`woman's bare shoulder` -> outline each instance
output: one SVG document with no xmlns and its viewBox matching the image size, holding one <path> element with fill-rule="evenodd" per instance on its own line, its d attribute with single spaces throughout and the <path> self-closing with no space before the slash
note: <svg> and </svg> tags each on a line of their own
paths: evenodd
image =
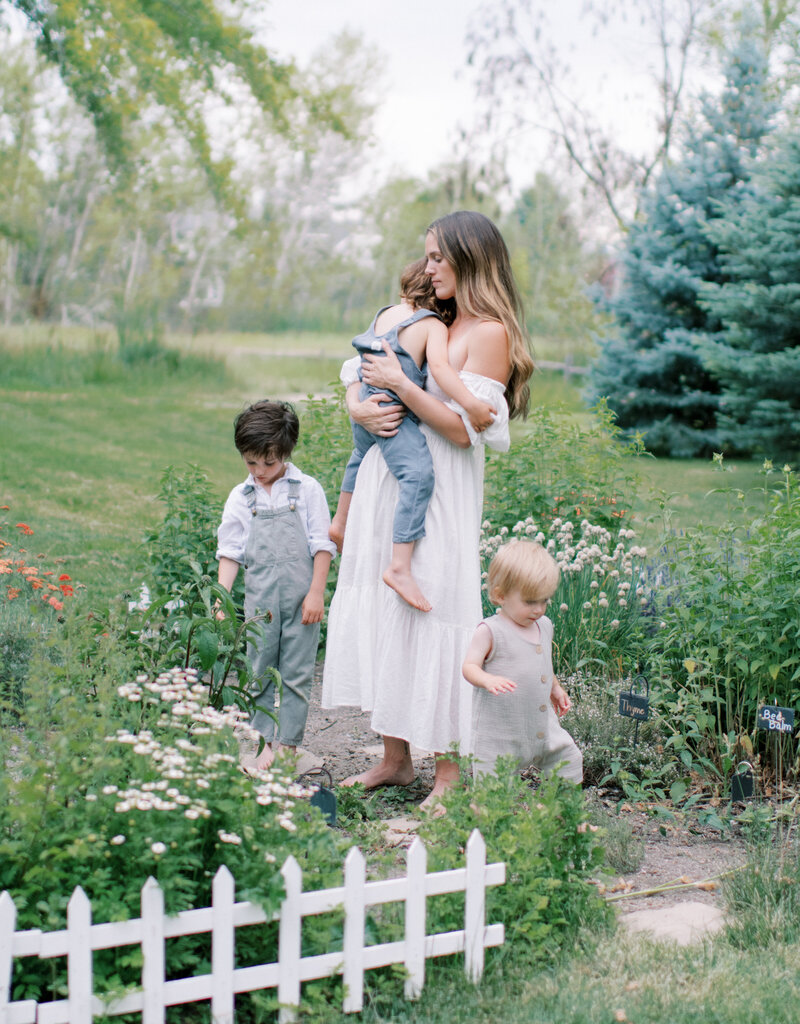
<svg viewBox="0 0 800 1024">
<path fill-rule="evenodd" d="M 479 322 L 471 329 L 467 338 L 467 358 L 463 369 L 472 372 L 496 379 L 504 383 L 508 380 L 510 370 L 508 336 L 505 327 L 497 321 L 484 320 Z"/>
</svg>

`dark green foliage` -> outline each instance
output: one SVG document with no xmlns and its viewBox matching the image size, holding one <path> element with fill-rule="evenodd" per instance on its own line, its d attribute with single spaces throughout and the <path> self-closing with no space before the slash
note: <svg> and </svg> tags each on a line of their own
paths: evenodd
<svg viewBox="0 0 800 1024">
<path fill-rule="evenodd" d="M 698 352 L 694 339 L 695 333 L 719 330 L 719 317 L 701 304 L 698 297 L 704 282 L 725 282 L 728 271 L 707 228 L 721 213 L 723 199 L 734 205 L 746 194 L 751 165 L 768 130 L 771 106 L 766 97 L 766 59 L 755 37 L 743 38 L 728 60 L 725 87 L 721 97 L 706 96 L 702 103 L 702 122 L 687 135 L 682 161 L 665 169 L 652 192 L 641 199 L 641 219 L 631 226 L 622 260 L 623 287 L 618 295 L 602 303 L 615 317 L 617 327 L 600 340 L 601 354 L 591 370 L 590 392 L 593 397 L 606 396 L 620 426 L 628 435 L 639 433 L 650 452 L 678 457 L 709 455 L 722 447 L 716 421 L 721 385 Z"/>
<path fill-rule="evenodd" d="M 500 920 L 505 923 L 507 948 L 517 957 L 532 962 L 547 960 L 576 939 L 583 929 L 611 922 L 610 910 L 587 882 L 602 862 L 602 847 L 588 823 L 588 812 L 581 787 L 555 776 L 545 779 L 535 789 L 502 758 L 496 772 L 448 791 L 442 799 L 448 814 L 422 823 L 418 832 L 428 848 L 428 871 L 461 867 L 465 845 L 473 828 L 479 828 L 486 842 L 487 862 L 505 861 L 507 868 L 506 884 L 487 891 L 487 922 Z M 463 898 L 452 899 L 448 910 L 441 901 L 431 902 L 428 917 L 438 927 L 463 928 Z"/>
<path fill-rule="evenodd" d="M 657 686 L 653 703 L 670 735 L 666 743 L 687 769 L 728 777 L 736 760 L 758 754 L 774 769 L 775 745 L 766 733 L 755 731 L 758 707 L 775 702 L 800 712 L 800 626 L 797 613 L 800 590 L 800 495 L 795 474 L 786 471 L 781 486 L 771 487 L 768 466 L 759 508 L 745 502 L 745 495 L 733 488 L 729 522 L 715 529 L 700 525 L 668 541 L 654 594 L 657 627 L 648 646 L 648 656 Z M 792 750 L 782 750 L 783 769 L 791 775 L 796 772 Z"/>
<path fill-rule="evenodd" d="M 216 532 L 220 522 L 223 504 L 212 488 L 208 477 L 198 465 L 188 465 L 180 469 L 170 465 L 164 472 L 160 482 L 159 499 L 166 507 L 163 521 L 145 537 L 145 548 L 148 564 L 148 579 L 155 599 L 164 595 L 174 596 L 187 579 L 187 557 L 198 564 L 200 574 L 216 578 Z"/>
<path fill-rule="evenodd" d="M 515 438 L 508 453 L 488 452 L 485 482 L 484 515 L 495 530 L 506 528 L 511 531 L 518 521 L 530 516 L 545 530 L 555 517 L 588 521 L 616 532 L 630 513 L 629 502 L 638 489 L 635 470 L 631 466 L 629 456 L 643 454 L 643 448 L 636 439 L 620 444 L 620 432 L 605 402 L 601 401 L 595 410 L 595 418 L 590 426 L 584 426 L 544 406 L 537 406 L 532 409 L 524 432 Z"/>
<path fill-rule="evenodd" d="M 762 168 L 753 194 L 738 204 L 725 203 L 724 215 L 707 230 L 718 247 L 727 280 L 707 284 L 701 289 L 701 304 L 720 325 L 720 331 L 705 337 L 700 345 L 701 355 L 725 388 L 719 416 L 721 438 L 728 447 L 756 452 L 775 458 L 796 458 L 800 452 L 800 211 L 800 143 L 794 133 L 787 134 Z"/>
</svg>

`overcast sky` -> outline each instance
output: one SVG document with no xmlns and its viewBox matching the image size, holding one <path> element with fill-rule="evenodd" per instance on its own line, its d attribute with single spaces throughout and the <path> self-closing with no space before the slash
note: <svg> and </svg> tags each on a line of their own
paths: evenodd
<svg viewBox="0 0 800 1024">
<path fill-rule="evenodd" d="M 294 56 L 301 64 L 343 28 L 355 31 L 385 56 L 385 98 L 376 118 L 376 132 L 388 162 L 399 170 L 420 175 L 450 155 L 454 124 L 471 125 L 475 90 L 466 68 L 466 33 L 486 6 L 486 0 L 270 0 L 267 16 L 268 24 L 261 40 L 280 57 Z M 585 0 L 537 0 L 548 19 L 552 40 L 574 69 L 575 93 L 593 98 L 604 96 L 598 115 L 617 124 L 619 133 L 630 133 L 633 143 L 647 132 L 643 97 L 650 87 L 647 71 L 649 56 L 640 26 L 629 21 L 599 35 L 592 35 L 590 20 L 582 16 Z M 521 137 L 519 148 L 529 153 L 544 152 L 544 138 Z"/>
</svg>

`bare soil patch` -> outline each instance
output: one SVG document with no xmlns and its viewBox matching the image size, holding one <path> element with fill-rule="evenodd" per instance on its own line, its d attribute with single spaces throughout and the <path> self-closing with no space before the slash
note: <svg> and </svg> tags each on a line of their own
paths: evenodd
<svg viewBox="0 0 800 1024">
<path fill-rule="evenodd" d="M 738 831 L 722 836 L 718 830 L 701 827 L 689 821 L 669 822 L 653 817 L 643 804 L 635 807 L 622 803 L 618 812 L 632 827 L 633 841 L 644 845 L 644 857 L 639 868 L 616 879 L 605 879 L 606 891 L 613 889 L 621 896 L 617 904 L 621 911 L 669 906 L 688 900 L 721 905 L 720 875 L 743 864 L 745 860 L 744 842 Z M 318 678 L 313 689 L 303 747 L 330 771 L 335 784 L 364 770 L 380 758 L 382 747 L 380 738 L 370 727 L 368 714 L 354 708 L 323 709 L 320 705 L 320 684 Z M 433 756 L 412 750 L 417 776 L 415 783 L 407 789 L 406 813 L 410 815 L 433 786 Z M 630 895 L 669 884 L 684 886 L 649 895 Z M 397 836 L 397 845 L 407 845 L 413 838 L 413 831 L 405 837 Z M 617 803 L 605 797 L 603 801 L 613 814 Z M 704 883 L 710 881 L 709 888 L 686 887 L 688 883 Z"/>
</svg>

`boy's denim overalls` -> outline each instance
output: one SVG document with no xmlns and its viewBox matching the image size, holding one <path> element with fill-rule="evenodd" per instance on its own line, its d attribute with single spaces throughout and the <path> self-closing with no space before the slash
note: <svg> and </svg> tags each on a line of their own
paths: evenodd
<svg viewBox="0 0 800 1024">
<path fill-rule="evenodd" d="M 282 682 L 278 722 L 278 741 L 285 746 L 298 746 L 303 739 L 320 631 L 320 623 L 302 625 L 302 604 L 310 585 L 313 572 L 313 559 L 309 553 L 308 540 L 297 506 L 300 480 L 289 479 L 289 504 L 274 510 L 256 508 L 255 486 L 249 484 L 244 490 L 253 517 L 245 554 L 245 614 L 248 618 L 259 612 L 271 611 L 272 621 L 262 623 L 265 635 L 257 643 L 248 645 L 248 655 L 254 675 L 251 691 L 257 706 L 251 725 L 270 743 L 275 738 L 275 722 L 268 712 L 274 711 L 275 687 L 270 668 L 278 669 Z"/>
<path fill-rule="evenodd" d="M 425 517 L 434 486 L 434 474 L 432 461 L 426 440 L 420 429 L 418 417 L 407 410 L 396 435 L 389 437 L 376 436 L 357 423 L 351 424 L 355 447 L 346 467 L 341 489 L 349 493 L 353 492 L 359 466 L 369 448 L 375 444 L 379 446 L 390 472 L 398 480 L 399 490 L 393 526 L 393 543 L 404 543 L 418 540 L 425 535 Z M 424 389 L 426 373 L 418 367 L 412 357 L 399 343 L 398 331 L 428 316 L 437 316 L 433 311 L 421 309 L 380 337 L 375 334 L 375 323 L 380 315 L 387 307 L 383 307 L 376 315 L 367 331 L 353 339 L 352 343 L 360 353 L 382 354 L 382 342 L 386 340 L 399 359 L 404 373 L 413 382 Z M 360 394 L 362 400 L 374 393 L 386 394 L 402 405 L 394 392 L 362 383 Z"/>
</svg>

